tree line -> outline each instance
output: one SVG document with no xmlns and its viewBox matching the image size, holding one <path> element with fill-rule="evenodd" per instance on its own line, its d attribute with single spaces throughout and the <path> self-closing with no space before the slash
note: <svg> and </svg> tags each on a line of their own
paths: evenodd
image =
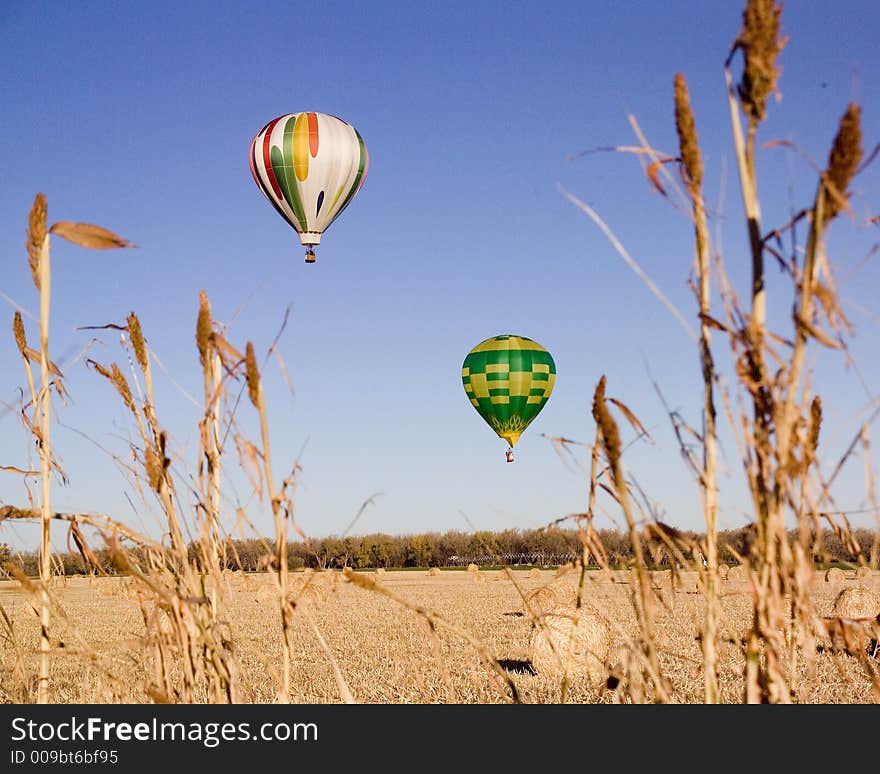
<svg viewBox="0 0 880 774">
<path fill-rule="evenodd" d="M 456 531 L 395 535 L 378 533 L 356 536 L 331 536 L 305 541 L 291 541 L 288 545 L 288 562 L 291 570 L 308 567 L 318 569 L 350 567 L 354 569 L 462 566 L 471 562 L 483 565 L 526 564 L 558 565 L 583 555 L 583 543 L 577 530 L 560 528 L 468 532 Z M 268 568 L 274 553 L 274 539 L 256 538 L 244 540 L 227 540 L 222 547 L 226 568 L 257 571 Z M 826 530 L 816 535 L 814 559 L 819 564 L 856 563 L 860 557 L 832 531 Z M 634 556 L 631 538 L 628 532 L 605 529 L 597 532 L 612 567 L 622 569 Z M 734 565 L 736 555 L 746 555 L 755 533 L 749 526 L 739 529 L 719 532 L 720 560 Z M 0 567 L 10 563 L 29 576 L 39 575 L 38 551 L 15 551 L 0 542 Z M 78 553 L 55 553 L 52 560 L 57 574 L 87 574 L 93 571 Z M 855 529 L 852 533 L 864 559 L 877 562 L 878 533 L 867 529 Z M 94 550 L 103 571 L 113 575 L 115 569 L 108 550 Z M 679 535 L 697 543 L 704 537 L 702 533 L 680 530 Z M 200 562 L 200 548 L 196 542 L 189 545 L 190 560 Z M 596 562 L 590 556 L 587 563 Z"/>
</svg>

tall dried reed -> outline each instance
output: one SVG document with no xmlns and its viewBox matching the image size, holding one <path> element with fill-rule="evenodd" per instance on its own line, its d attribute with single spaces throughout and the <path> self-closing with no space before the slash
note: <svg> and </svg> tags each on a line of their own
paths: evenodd
<svg viewBox="0 0 880 774">
<path fill-rule="evenodd" d="M 703 383 L 701 432 L 692 431 L 670 412 L 685 458 L 692 462 L 700 490 L 707 531 L 704 544 L 695 548 L 669 534 L 651 513 L 645 514 L 647 538 L 664 540 L 678 564 L 697 570 L 707 601 L 701 636 L 706 702 L 718 702 L 718 610 L 719 588 L 716 397 L 718 361 L 709 332 L 713 328 L 726 334 L 736 390 L 752 411 L 735 410 L 729 393 L 723 393 L 725 411 L 738 444 L 754 508 L 754 538 L 745 555 L 731 557 L 743 564 L 750 580 L 754 617 L 744 645 L 743 701 L 783 703 L 804 699 L 806 686 L 800 682 L 799 660 L 812 675 L 817 640 L 825 634 L 809 593 L 823 519 L 863 564 L 864 548 L 856 543 L 845 519 L 837 519 L 829 507 L 831 486 L 856 441 L 828 478 L 820 473 L 818 451 L 823 414 L 821 396 L 812 394 L 804 370 L 810 344 L 841 350 L 850 328 L 841 308 L 824 239 L 833 218 L 849 208 L 850 186 L 862 159 L 860 108 L 852 102 L 844 112 L 813 199 L 792 221 L 768 232 L 762 224 L 758 193 L 757 136 L 782 72 L 777 60 L 788 41 L 781 33 L 781 6 L 770 0 L 747 0 L 740 32 L 725 63 L 724 71 L 751 264 L 750 304 L 747 311 L 731 287 L 718 246 L 711 245 L 702 193 L 703 161 L 685 77 L 677 73 L 673 91 L 678 158 L 653 151 L 632 119 L 642 145 L 638 150 L 655 161 L 646 171 L 655 187 L 665 192 L 658 179 L 661 164 L 677 160 L 687 192 L 695 237 L 697 314 L 700 322 L 699 353 Z M 593 412 L 615 490 L 610 493 L 628 523 L 634 548 L 634 603 L 642 631 L 639 647 L 658 699 L 664 698 L 653 642 L 652 599 L 629 495 L 629 486 L 620 469 L 621 440 L 604 402 L 604 376 L 594 395 Z M 790 336 L 768 328 L 764 263 L 771 253 L 792 278 L 794 328 Z M 802 220 L 808 224 L 806 243 L 801 248 L 792 237 L 791 255 L 781 256 L 777 247 L 779 234 L 794 231 Z M 570 195 L 566 195 L 601 227 L 630 266 L 635 263 L 594 211 Z M 714 254 L 723 318 L 712 312 L 712 276 L 709 258 Z M 591 524 L 595 506 L 597 451 L 593 449 L 587 524 Z M 683 428 L 701 441 L 703 461 L 695 462 L 682 437 Z M 742 55 L 742 71 L 737 87 L 732 69 L 737 53 Z M 792 518 L 797 524 L 797 538 L 791 541 L 785 525 Z M 599 555 L 592 538 L 584 540 L 584 551 Z M 872 477 L 867 467 L 868 495 L 874 504 Z M 669 307 L 655 286 L 648 281 L 649 288 Z M 864 440 L 867 422 L 855 436 Z"/>
</svg>

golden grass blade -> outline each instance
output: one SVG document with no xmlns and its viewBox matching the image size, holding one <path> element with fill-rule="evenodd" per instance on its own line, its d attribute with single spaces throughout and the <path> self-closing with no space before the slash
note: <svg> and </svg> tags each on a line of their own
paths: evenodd
<svg viewBox="0 0 880 774">
<path fill-rule="evenodd" d="M 603 232 L 626 263 L 670 312 L 691 339 L 697 342 L 697 335 L 678 310 L 665 296 L 631 256 L 613 232 L 595 211 L 587 204 L 570 193 L 560 185 L 556 186 L 565 198 L 588 215 Z"/>
<path fill-rule="evenodd" d="M 90 249 L 132 248 L 137 246 L 106 229 L 92 224 L 58 221 L 48 230 L 52 233 L 80 246 Z"/>
</svg>

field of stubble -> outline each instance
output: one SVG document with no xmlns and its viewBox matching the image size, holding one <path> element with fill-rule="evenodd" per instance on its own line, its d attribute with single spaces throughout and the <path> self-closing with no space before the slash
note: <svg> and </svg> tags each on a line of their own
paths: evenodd
<svg viewBox="0 0 880 774">
<path fill-rule="evenodd" d="M 311 582 L 321 589 L 295 610 L 291 700 L 296 703 L 333 703 L 342 700 L 328 655 L 319 643 L 312 624 L 316 625 L 356 701 L 368 703 L 493 703 L 509 701 L 471 643 L 441 626 L 432 631 L 423 616 L 380 594 L 343 581 L 341 574 L 317 573 Z M 58 646 L 51 670 L 53 703 L 148 702 L 142 640 L 146 627 L 136 591 L 119 578 L 72 578 L 53 589 L 59 603 L 54 618 L 53 638 Z M 483 572 L 483 582 L 475 582 L 468 572 L 445 571 L 435 576 L 411 571 L 370 576 L 412 605 L 434 611 L 450 623 L 467 630 L 501 663 L 526 703 L 556 703 L 562 698 L 559 678 L 535 673 L 529 661 L 529 639 L 534 622 L 522 613 L 522 593 L 555 580 L 550 570 L 537 579 L 515 570 L 516 583 L 495 572 Z M 241 700 L 252 704 L 274 701 L 281 652 L 278 604 L 268 590 L 265 576 L 239 576 L 228 579 L 228 625 L 240 670 Z M 663 591 L 655 622 L 664 672 L 672 680 L 674 700 L 684 703 L 702 703 L 703 689 L 698 633 L 704 605 L 702 593 Z M 723 582 L 720 675 L 723 702 L 741 702 L 743 658 L 739 642 L 750 623 L 751 605 L 747 583 L 741 579 Z M 35 673 L 39 622 L 32 601 L 11 582 L 0 583 L 0 603 L 12 623 L 18 648 L 8 641 L 0 643 L 0 683 Z M 808 693 L 809 703 L 866 703 L 874 701 L 869 677 L 852 657 L 820 653 Z M 603 611 L 614 627 L 619 645 L 638 631 L 627 576 L 619 572 L 613 581 L 599 572 L 587 574 L 585 600 Z M 828 583 L 818 574 L 813 587 L 819 615 L 830 615 L 835 597 L 844 588 L 862 583 L 880 592 L 880 572 L 865 579 Z M 619 700 L 616 690 L 575 677 L 565 700 L 577 703 L 611 703 Z"/>
</svg>

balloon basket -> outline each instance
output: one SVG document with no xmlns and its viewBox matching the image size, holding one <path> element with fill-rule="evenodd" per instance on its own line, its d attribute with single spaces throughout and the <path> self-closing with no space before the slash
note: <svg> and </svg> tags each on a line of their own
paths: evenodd
<svg viewBox="0 0 880 774">
<path fill-rule="evenodd" d="M 515 460 L 514 453 L 512 448 L 511 448 L 506 451 L 506 461 L 507 463 L 511 463 L 515 462 Z"/>
<path fill-rule="evenodd" d="M 316 256 L 313 250 L 310 247 L 305 254 L 305 263 L 314 263 L 316 260 Z"/>
</svg>

